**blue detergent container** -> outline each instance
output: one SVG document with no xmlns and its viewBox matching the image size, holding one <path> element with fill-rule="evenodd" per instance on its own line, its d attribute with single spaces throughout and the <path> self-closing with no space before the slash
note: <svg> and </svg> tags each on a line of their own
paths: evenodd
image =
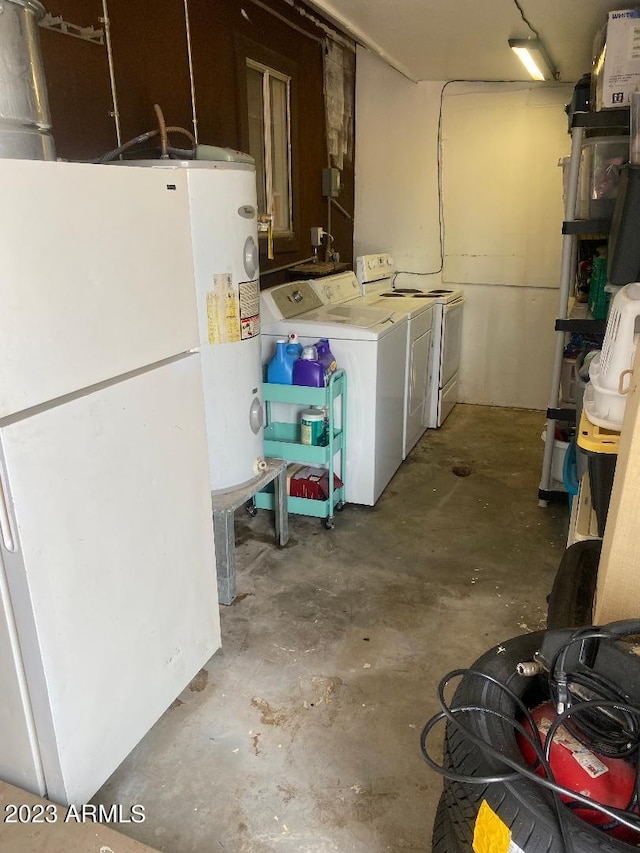
<svg viewBox="0 0 640 853">
<path fill-rule="evenodd" d="M 287 351 L 291 345 L 284 339 L 278 339 L 276 342 L 276 353 L 268 364 L 267 371 L 267 382 L 277 384 L 293 384 L 293 371 L 294 365 L 298 358 L 297 353 Z"/>
</svg>

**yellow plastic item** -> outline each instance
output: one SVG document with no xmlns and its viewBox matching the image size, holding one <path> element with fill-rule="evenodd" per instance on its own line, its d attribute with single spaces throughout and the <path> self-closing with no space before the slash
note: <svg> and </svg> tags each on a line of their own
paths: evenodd
<svg viewBox="0 0 640 853">
<path fill-rule="evenodd" d="M 584 450 L 589 452 L 607 454 L 617 454 L 620 435 L 620 432 L 611 430 L 592 424 L 583 409 L 581 417 L 577 438 L 577 445 Z"/>
<path fill-rule="evenodd" d="M 522 853 L 521 849 L 512 843 L 510 829 L 493 810 L 484 799 L 477 814 L 474 830 L 473 844 L 472 845 L 474 853 L 517 853 Z"/>
</svg>

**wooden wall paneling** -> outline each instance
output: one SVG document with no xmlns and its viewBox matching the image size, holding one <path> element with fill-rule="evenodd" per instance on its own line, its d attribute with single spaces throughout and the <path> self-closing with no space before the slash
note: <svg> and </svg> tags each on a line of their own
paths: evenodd
<svg viewBox="0 0 640 853">
<path fill-rule="evenodd" d="M 243 20 L 240 3 L 217 0 L 189 0 L 189 7 L 199 138 L 202 143 L 240 149 L 240 133 L 237 107 L 234 33 Z"/>
<path fill-rule="evenodd" d="M 57 156 L 71 160 L 94 159 L 117 145 L 115 123 L 111 114 L 112 103 L 106 47 L 40 27 L 40 38 Z M 102 0 L 47 0 L 47 12 L 79 26 L 91 26 L 101 29 Z"/>
<path fill-rule="evenodd" d="M 295 135 L 293 167 L 295 239 L 276 241 L 276 259 L 269 262 L 262 251 L 261 266 L 263 283 L 276 284 L 283 276 L 269 276 L 269 270 L 311 256 L 310 227 L 326 223 L 325 207 L 321 192 L 321 171 L 326 159 L 324 120 L 322 64 L 322 46 L 317 29 L 304 21 L 287 4 L 274 1 L 269 4 L 279 13 L 291 19 L 295 25 L 313 31 L 310 38 L 250 1 L 239 5 L 236 0 L 189 0 L 197 110 L 201 141 L 240 149 L 247 148 L 246 123 L 244 116 L 246 102 L 243 51 L 251 51 L 255 59 L 270 65 L 270 55 L 276 68 L 278 56 L 296 68 L 292 89 L 292 130 Z"/>
<path fill-rule="evenodd" d="M 333 247 L 335 252 L 338 252 L 340 263 L 345 262 L 352 266 L 354 261 L 353 254 L 353 210 L 354 190 L 353 171 L 346 167 L 341 173 L 342 188 L 340 194 L 335 200 L 350 216 L 346 216 L 332 204 L 331 217 L 331 233 L 334 238 Z"/>
<path fill-rule="evenodd" d="M 302 210 L 300 221 L 300 254 L 303 258 L 311 255 L 310 228 L 319 225 L 327 228 L 326 203 L 322 193 L 322 170 L 326 164 L 326 148 L 323 82 L 323 55 L 324 45 L 311 42 L 306 53 L 299 61 L 301 69 L 299 85 L 299 118 L 298 123 L 300 162 L 300 203 Z"/>
<path fill-rule="evenodd" d="M 273 10 L 293 23 L 293 27 L 249 0 L 188 0 L 199 138 L 204 143 L 241 149 L 243 145 L 242 118 L 239 105 L 246 81 L 239 79 L 237 46 L 244 39 L 284 57 L 296 67 L 292 126 L 297 136 L 293 164 L 296 204 L 294 212 L 295 240 L 279 247 L 275 261 L 262 260 L 263 284 L 271 285 L 285 279 L 286 273 L 269 274 L 269 270 L 310 257 L 310 227 L 319 225 L 328 228 L 327 203 L 321 193 L 321 171 L 327 164 L 323 70 L 324 33 L 283 0 L 265 0 Z M 160 5 L 134 0 L 108 0 L 114 65 L 123 142 L 155 127 L 154 102 L 162 107 L 167 123 L 193 129 L 189 68 L 183 0 L 164 0 Z M 106 48 L 42 29 L 42 42 L 55 138 L 59 156 L 71 159 L 93 159 L 114 147 L 116 141 Z M 49 11 L 77 24 L 101 27 L 102 0 L 49 0 Z M 351 261 L 353 225 L 335 208 L 332 214 L 332 232 L 342 260 Z M 343 189 L 337 201 L 351 213 L 353 209 L 353 163 L 345 158 L 342 171 Z M 182 145 L 182 140 L 176 136 L 173 144 Z"/>
<path fill-rule="evenodd" d="M 167 125 L 175 125 L 193 131 L 186 29 L 183 0 L 165 0 L 161 3 L 150 4 L 141 0 L 108 0 L 114 64 L 122 137 L 125 141 L 157 126 L 154 110 L 154 103 L 161 105 Z M 175 136 L 170 140 L 179 147 L 191 145 L 185 137 Z"/>
</svg>

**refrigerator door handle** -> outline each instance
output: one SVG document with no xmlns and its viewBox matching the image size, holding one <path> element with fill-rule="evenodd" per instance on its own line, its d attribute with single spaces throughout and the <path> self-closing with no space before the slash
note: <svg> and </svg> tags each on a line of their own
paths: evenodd
<svg viewBox="0 0 640 853">
<path fill-rule="evenodd" d="M 9 510 L 8 491 L 6 485 L 6 481 L 2 467 L 0 465 L 0 535 L 5 548 L 10 552 L 15 553 L 18 549 Z"/>
</svg>

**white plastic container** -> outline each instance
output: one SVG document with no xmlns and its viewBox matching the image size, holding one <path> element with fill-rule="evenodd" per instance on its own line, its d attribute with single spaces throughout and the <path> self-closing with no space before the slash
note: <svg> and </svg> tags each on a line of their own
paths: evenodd
<svg viewBox="0 0 640 853">
<path fill-rule="evenodd" d="M 570 443 L 559 439 L 555 439 L 554 444 L 552 460 L 551 473 L 552 479 L 554 480 L 564 488 L 564 476 L 563 472 L 565 456 Z M 546 427 L 541 434 L 542 441 L 546 443 L 547 432 Z"/>
<path fill-rule="evenodd" d="M 593 377 L 586 387 L 583 402 L 583 406 L 589 420 L 595 425 L 620 432 L 626 403 L 626 397 L 599 385 Z"/>
<path fill-rule="evenodd" d="M 576 359 L 572 358 L 564 357 L 561 372 L 561 396 L 563 402 L 575 403 L 577 396 L 577 385 L 578 381 L 576 373 Z"/>
<path fill-rule="evenodd" d="M 640 283 L 631 283 L 621 288 L 614 298 L 610 310 L 602 351 L 592 359 L 589 369 L 590 382 L 585 390 L 584 407 L 587 416 L 592 423 L 605 428 L 620 431 L 622 424 L 638 335 L 635 330 L 637 317 L 640 316 Z"/>
<path fill-rule="evenodd" d="M 301 443 L 306 445 L 319 446 L 326 444 L 326 418 L 325 413 L 321 408 L 312 407 L 301 412 Z"/>
</svg>

